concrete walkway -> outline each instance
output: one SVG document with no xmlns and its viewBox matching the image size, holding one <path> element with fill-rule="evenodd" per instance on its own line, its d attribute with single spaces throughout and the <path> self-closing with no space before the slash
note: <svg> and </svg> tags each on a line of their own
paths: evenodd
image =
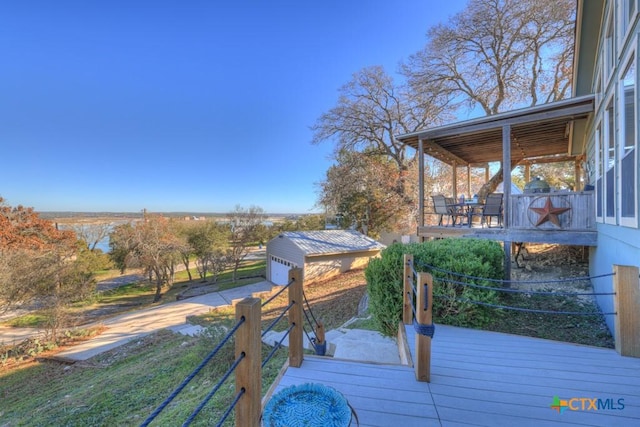
<svg viewBox="0 0 640 427">
<path fill-rule="evenodd" d="M 251 296 L 256 293 L 267 292 L 271 291 L 272 283 L 264 281 L 258 283 L 178 301 L 117 316 L 100 323 L 109 328 L 98 336 L 59 353 L 55 355 L 55 359 L 73 362 L 86 360 L 98 354 L 112 349 L 162 329 L 180 330 L 187 325 L 186 318 L 195 315 L 204 314 L 217 307 L 230 305 L 235 300 Z"/>
</svg>

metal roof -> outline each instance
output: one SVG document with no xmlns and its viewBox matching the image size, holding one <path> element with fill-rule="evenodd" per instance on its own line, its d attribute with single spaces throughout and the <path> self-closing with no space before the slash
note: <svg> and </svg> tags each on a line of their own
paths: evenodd
<svg viewBox="0 0 640 427">
<path fill-rule="evenodd" d="M 287 238 L 307 255 L 320 255 L 355 252 L 372 251 L 384 249 L 386 246 L 354 230 L 321 230 L 317 231 L 307 231 L 283 232 L 277 237 L 282 238 Z"/>
<path fill-rule="evenodd" d="M 559 155 L 581 155 L 582 146 L 571 147 L 571 139 L 575 121 L 584 122 L 594 110 L 594 95 L 586 95 L 580 97 L 544 104 L 428 129 L 395 137 L 401 142 L 418 150 L 419 140 L 423 141 L 424 153 L 449 164 L 468 165 L 480 165 L 489 162 L 502 160 L 503 126 L 510 125 L 511 131 L 511 161 Z"/>
</svg>

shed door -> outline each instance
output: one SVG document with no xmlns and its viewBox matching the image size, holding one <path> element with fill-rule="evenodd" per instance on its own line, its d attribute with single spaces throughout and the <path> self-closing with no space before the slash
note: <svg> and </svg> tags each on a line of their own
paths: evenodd
<svg viewBox="0 0 640 427">
<path fill-rule="evenodd" d="M 294 266 L 289 262 L 280 258 L 275 257 L 271 257 L 270 264 L 270 268 L 271 282 L 277 285 L 287 285 L 288 281 L 289 270 Z"/>
</svg>

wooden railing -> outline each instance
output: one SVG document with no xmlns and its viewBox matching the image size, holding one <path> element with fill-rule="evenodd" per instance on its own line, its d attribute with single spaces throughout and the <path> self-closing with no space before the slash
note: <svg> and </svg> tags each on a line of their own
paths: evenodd
<svg viewBox="0 0 640 427">
<path fill-rule="evenodd" d="M 433 279 L 431 273 L 420 272 L 416 272 L 413 265 L 413 255 L 404 254 L 403 302 L 403 325 L 417 325 L 417 327 L 432 325 Z M 430 382 L 431 342 L 432 337 L 420 333 L 416 333 L 415 344 L 415 352 L 414 367 L 416 380 L 423 382 Z"/>
<path fill-rule="evenodd" d="M 243 353 L 245 357 L 238 366 L 235 379 L 237 393 L 244 389 L 244 394 L 238 402 L 235 412 L 236 427 L 253 426 L 259 426 L 262 408 L 261 387 L 262 372 L 261 347 L 262 343 L 261 318 L 263 304 L 259 298 L 245 298 L 236 304 L 236 319 L 245 318 L 244 324 L 236 333 L 236 342 L 235 347 L 236 357 Z M 289 337 L 289 357 L 288 365 L 292 367 L 300 367 L 303 361 L 303 290 L 302 271 L 299 267 L 289 270 L 289 283 L 288 294 L 289 304 L 288 321 L 290 329 Z"/>
<path fill-rule="evenodd" d="M 510 217 L 508 223 L 510 228 L 515 229 L 561 230 L 582 231 L 595 231 L 594 191 L 588 191 L 577 192 L 532 193 L 524 194 L 512 194 L 509 201 L 510 205 L 509 213 Z M 532 208 L 544 209 L 547 203 L 555 209 L 568 209 L 546 220 Z M 553 223 L 557 218 L 558 224 Z M 541 220 L 545 221 L 538 224 Z"/>
</svg>

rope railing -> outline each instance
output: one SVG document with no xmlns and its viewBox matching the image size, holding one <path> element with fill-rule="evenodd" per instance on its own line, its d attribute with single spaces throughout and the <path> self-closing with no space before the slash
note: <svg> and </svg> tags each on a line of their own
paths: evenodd
<svg viewBox="0 0 640 427">
<path fill-rule="evenodd" d="M 557 311 L 537 309 L 533 309 L 521 307 L 509 306 L 489 303 L 463 298 L 454 298 L 443 295 L 435 295 L 433 296 L 447 300 L 461 302 L 471 304 L 480 305 L 493 308 L 524 312 L 543 314 L 562 315 L 590 316 L 611 315 L 617 315 L 616 312 L 605 313 L 601 312 L 590 312 L 568 311 Z"/>
<path fill-rule="evenodd" d="M 218 353 L 223 346 L 232 338 L 235 333 L 246 320 L 243 316 L 236 323 L 220 342 L 182 382 L 145 420 L 141 425 L 141 427 L 146 426 L 162 412 L 167 406 L 189 383 Z"/>
<path fill-rule="evenodd" d="M 235 370 L 239 364 L 247 355 L 243 352 L 239 356 L 225 373 L 215 386 L 213 388 L 205 397 L 183 424 L 183 427 L 190 425 L 197 415 L 204 407 L 210 400 L 231 375 Z"/>
<path fill-rule="evenodd" d="M 261 334 L 262 339 L 263 337 L 277 325 L 284 316 L 292 308 L 295 303 L 296 302 L 291 302 L 282 311 L 272 322 Z"/>
<path fill-rule="evenodd" d="M 615 272 L 592 276 L 587 276 L 574 278 L 547 280 L 525 280 L 516 282 L 512 280 L 499 279 L 487 278 L 476 276 L 467 275 L 444 269 L 425 263 L 418 263 L 417 265 L 422 268 L 425 269 L 439 272 L 456 276 L 462 278 L 474 280 L 480 280 L 497 283 L 508 284 L 518 283 L 525 284 L 552 284 L 582 281 L 588 281 L 595 279 L 614 276 Z"/>
<path fill-rule="evenodd" d="M 147 418 L 140 426 L 148 426 L 219 352 L 221 348 L 235 336 L 235 360 L 184 422 L 182 426 L 189 426 L 216 395 L 231 376 L 235 374 L 236 395 L 216 425 L 221 426 L 235 410 L 237 426 L 258 425 L 260 417 L 261 382 L 262 370 L 273 358 L 279 349 L 283 347 L 283 341 L 289 337 L 289 366 L 299 366 L 302 362 L 302 329 L 304 329 L 303 314 L 302 277 L 300 269 L 292 269 L 290 273 L 290 279 L 288 283 L 263 302 L 256 298 L 246 298 L 236 304 L 236 323 L 216 346 L 180 384 Z M 263 333 L 260 329 L 262 308 L 280 296 L 285 290 L 289 290 L 289 302 L 269 325 Z M 279 342 L 275 343 L 268 355 L 262 361 L 262 338 L 280 322 L 286 314 L 289 314 L 289 325 Z"/>
<path fill-rule="evenodd" d="M 447 270 L 424 263 L 416 263 L 412 254 L 405 254 L 403 266 L 404 273 L 403 286 L 403 325 L 411 325 L 420 314 L 416 306 L 424 304 L 418 295 L 426 293 L 422 288 L 422 283 L 430 283 L 427 294 L 432 291 L 433 284 L 441 283 L 466 288 L 481 289 L 492 292 L 500 292 L 515 296 L 525 295 L 529 297 L 548 297 L 553 305 L 558 306 L 562 305 L 570 307 L 573 302 L 563 298 L 576 297 L 575 310 L 549 310 L 537 308 L 537 304 L 548 298 L 531 299 L 532 303 L 531 308 L 499 304 L 466 298 L 464 294 L 457 296 L 461 291 L 450 286 L 453 295 L 445 295 L 437 293 L 433 296 L 440 299 L 484 306 L 497 309 L 549 315 L 586 316 L 609 316 L 607 322 L 614 332 L 616 351 L 624 356 L 640 357 L 640 289 L 638 280 L 640 276 L 640 268 L 636 266 L 614 264 L 612 272 L 598 275 L 554 280 L 533 280 L 523 281 L 503 280 L 466 275 Z M 540 284 L 559 284 L 599 279 L 612 277 L 612 292 L 579 292 L 515 289 L 511 287 L 514 283 L 523 285 Z M 422 346 L 416 345 L 416 378 L 420 369 L 428 379 L 430 356 L 430 340 Z M 586 311 L 587 307 L 579 301 L 579 297 L 598 297 L 611 299 L 597 302 L 614 309 L 606 312 L 600 311 Z M 426 269 L 445 277 L 436 277 L 428 272 L 416 274 L 416 267 Z M 476 282 L 508 284 L 508 287 L 485 286 Z M 416 340 L 421 339 L 421 332 L 417 331 Z M 423 369 L 418 367 L 424 361 Z M 417 294 L 414 283 L 418 285 Z M 412 302 L 416 294 L 416 303 Z"/>
<path fill-rule="evenodd" d="M 590 296 L 614 296 L 616 292 L 567 292 L 539 291 L 497 287 L 493 286 L 485 286 L 474 283 L 466 282 L 449 278 L 435 277 L 434 275 L 434 280 L 441 283 L 457 285 L 463 287 L 467 287 L 489 291 L 502 292 L 510 294 L 567 297 Z M 499 309 L 542 314 L 561 315 L 592 316 L 605 316 L 616 315 L 616 312 L 610 312 L 604 313 L 599 311 L 595 312 L 570 311 L 560 310 L 547 310 L 496 304 L 464 298 L 438 294 L 433 296 L 449 301 L 453 301 Z M 594 278 L 610 277 L 615 275 L 615 272 L 587 277 L 542 281 L 508 281 L 467 275 L 448 270 L 424 263 L 420 263 L 419 265 L 446 275 L 462 278 L 493 283 L 510 283 L 511 287 L 514 283 L 528 284 L 537 283 L 563 283 L 590 280 Z"/>
<path fill-rule="evenodd" d="M 277 351 L 281 348 L 284 341 L 289 335 L 291 331 L 291 330 L 297 325 L 293 324 L 289 326 L 289 327 L 285 332 L 285 333 L 282 337 L 278 342 L 274 344 L 273 348 L 262 363 L 260 368 L 264 368 L 273 357 Z"/>
<path fill-rule="evenodd" d="M 617 294 L 614 292 L 570 292 L 538 291 L 495 287 L 479 285 L 474 283 L 464 282 L 451 279 L 440 278 L 434 277 L 434 280 L 443 283 L 449 283 L 468 287 L 514 294 L 540 295 L 547 296 L 611 296 Z M 511 283 L 523 283 L 519 282 L 511 281 Z"/>
<path fill-rule="evenodd" d="M 266 301 L 262 302 L 261 307 L 264 307 L 275 299 L 291 286 L 294 282 L 294 281 L 293 277 L 286 285 L 282 286 L 282 288 L 276 293 L 272 296 L 267 299 Z"/>
<path fill-rule="evenodd" d="M 221 427 L 224 423 L 231 413 L 235 408 L 240 400 L 240 399 L 246 392 L 245 388 L 241 388 L 241 390 L 237 393 L 235 398 L 231 404 L 229 406 L 223 415 L 220 420 L 216 425 L 216 427 Z"/>
</svg>

